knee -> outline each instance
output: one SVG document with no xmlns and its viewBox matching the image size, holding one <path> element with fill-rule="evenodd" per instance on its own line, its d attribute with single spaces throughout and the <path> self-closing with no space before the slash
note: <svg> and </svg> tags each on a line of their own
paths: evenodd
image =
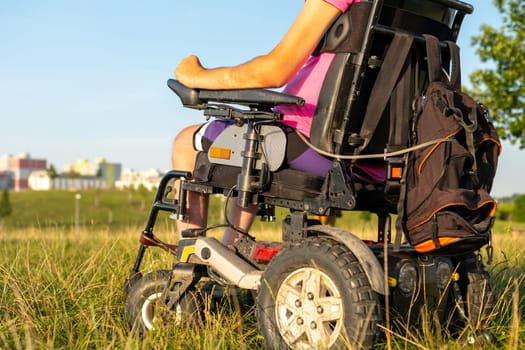
<svg viewBox="0 0 525 350">
<path fill-rule="evenodd" d="M 192 170 L 196 153 L 193 146 L 193 139 L 195 131 L 201 126 L 199 125 L 192 125 L 181 130 L 175 137 L 172 144 L 172 154 L 171 156 L 173 169 L 184 170 Z"/>
<path fill-rule="evenodd" d="M 201 125 L 193 125 L 186 127 L 183 129 L 174 137 L 173 142 L 173 149 L 179 148 L 184 148 L 191 147 L 193 150 L 193 140 L 194 134 L 196 131 L 200 126 Z"/>
</svg>

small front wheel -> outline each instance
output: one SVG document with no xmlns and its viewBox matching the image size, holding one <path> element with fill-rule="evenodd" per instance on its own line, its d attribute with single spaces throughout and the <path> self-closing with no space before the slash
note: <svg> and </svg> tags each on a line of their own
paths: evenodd
<svg viewBox="0 0 525 350">
<path fill-rule="evenodd" d="M 382 312 L 378 296 L 372 289 L 362 267 L 351 251 L 342 244 L 330 238 L 313 237 L 289 246 L 273 258 L 263 275 L 257 301 L 257 317 L 259 329 L 269 348 L 276 349 L 290 348 L 295 349 L 330 349 L 371 347 L 380 332 L 377 324 L 382 323 Z"/>
<path fill-rule="evenodd" d="M 169 285 L 170 279 L 171 271 L 167 270 L 158 270 L 146 274 L 133 282 L 128 291 L 126 298 L 126 315 L 129 327 L 132 328 L 137 324 L 139 332 L 144 333 L 152 330 L 161 325 L 171 323 L 177 325 L 184 323 L 193 322 L 199 319 L 200 304 L 196 293 L 187 290 L 182 296 L 177 304 L 170 311 L 167 307 L 167 300 L 164 300 L 164 292 Z"/>
</svg>

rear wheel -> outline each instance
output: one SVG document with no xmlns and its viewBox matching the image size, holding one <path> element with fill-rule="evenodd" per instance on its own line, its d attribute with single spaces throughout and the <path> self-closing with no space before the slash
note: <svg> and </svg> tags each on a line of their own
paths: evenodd
<svg viewBox="0 0 525 350">
<path fill-rule="evenodd" d="M 265 340 L 268 348 L 277 349 L 289 348 L 298 349 L 320 348 L 327 349 L 371 347 L 379 333 L 378 323 L 382 323 L 382 313 L 378 296 L 372 289 L 362 267 L 353 254 L 342 244 L 329 238 L 311 237 L 299 243 L 293 244 L 274 257 L 263 274 L 257 300 L 257 317 L 259 329 Z"/>
<path fill-rule="evenodd" d="M 171 309 L 167 309 L 167 301 L 163 299 L 163 293 L 169 284 L 171 271 L 167 270 L 158 270 L 146 274 L 132 284 L 129 288 L 126 299 L 126 313 L 128 324 L 131 328 L 138 326 L 138 330 L 142 333 L 153 330 L 157 327 L 168 324 L 173 324 L 178 325 L 182 323 L 194 322 L 199 319 L 200 304 L 197 294 L 191 291 L 186 291 L 182 296 L 177 304 Z"/>
</svg>

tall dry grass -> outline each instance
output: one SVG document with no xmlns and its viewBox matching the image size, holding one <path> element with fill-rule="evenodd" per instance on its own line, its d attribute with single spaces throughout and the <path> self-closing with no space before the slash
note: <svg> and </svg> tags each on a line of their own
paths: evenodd
<svg viewBox="0 0 525 350">
<path fill-rule="evenodd" d="M 39 229 L 33 228 L 0 233 L 0 349 L 180 349 L 263 349 L 262 342 L 257 332 L 253 312 L 239 313 L 234 307 L 207 314 L 207 320 L 196 328 L 171 326 L 141 337 L 129 331 L 124 314 L 124 302 L 123 283 L 129 274 L 138 246 L 139 226 L 114 232 L 109 230 L 96 231 L 84 230 L 77 232 L 56 228 Z M 525 287 L 525 249 L 521 244 L 524 240 L 520 233 L 506 230 L 495 235 L 494 262 L 489 268 L 497 297 L 497 304 L 489 327 L 498 342 L 485 348 L 521 349 L 525 347 L 524 303 Z M 392 335 L 390 346 L 394 349 L 465 349 L 465 342 L 449 338 L 426 326 L 414 330 L 400 326 L 387 331 Z M 167 268 L 171 265 L 171 258 L 160 249 L 151 249 L 143 265 L 144 270 Z M 275 233 L 262 229 L 257 235 L 270 240 Z M 173 234 L 169 229 L 161 234 L 167 237 Z"/>
</svg>

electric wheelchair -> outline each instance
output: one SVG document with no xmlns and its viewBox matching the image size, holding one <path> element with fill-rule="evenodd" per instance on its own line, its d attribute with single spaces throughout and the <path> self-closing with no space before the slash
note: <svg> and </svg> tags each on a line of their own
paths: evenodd
<svg viewBox="0 0 525 350">
<path fill-rule="evenodd" d="M 125 285 L 128 322 L 147 332 L 161 324 L 158 320 L 183 323 L 199 315 L 198 290 L 203 281 L 253 291 L 258 327 L 268 348 L 372 348 L 394 319 L 417 325 L 425 310 L 441 323 L 473 338 L 490 316 L 493 305 L 489 278 L 478 253 L 452 257 L 418 253 L 402 239 L 403 233 L 392 229 L 400 198 L 400 172 L 407 149 L 408 120 L 412 101 L 423 93 L 426 85 L 425 34 L 436 35 L 446 56 L 446 40 L 455 41 L 465 15 L 473 12 L 472 5 L 456 0 L 375 0 L 356 3 L 334 23 L 317 50 L 334 52 L 335 56 L 322 87 L 308 142 L 315 150 L 334 158 L 327 177 L 314 176 L 290 168 L 283 162 L 286 137 L 279 125 L 281 115 L 272 109 L 281 104 L 302 105 L 302 98 L 262 89 L 213 91 L 190 89 L 171 79 L 167 84 L 178 96 L 185 107 L 201 110 L 206 117 L 228 120 L 233 124 L 204 152 L 200 152 L 194 172 L 171 170 L 161 180 L 144 230 L 140 236 L 140 247 L 130 275 Z M 204 234 L 209 228 L 185 231 L 177 246 L 163 241 L 153 233 L 158 214 L 163 211 L 180 220 L 185 219 L 188 191 L 221 195 L 244 206 L 257 203 L 261 217 L 272 220 L 276 207 L 289 208 L 289 215 L 282 219 L 282 238 L 275 241 L 259 241 L 248 232 L 231 248 Z M 312 216 L 328 216 L 352 210 L 367 211 L 377 215 L 377 238 L 369 241 L 338 227 L 323 224 Z M 149 247 L 158 247 L 175 256 L 177 262 L 165 270 L 143 273 L 140 266 Z M 364 159 L 384 166 L 386 180 L 380 183 L 368 183 L 353 176 L 354 165 Z M 408 36 L 411 45 L 398 45 Z"/>
</svg>

